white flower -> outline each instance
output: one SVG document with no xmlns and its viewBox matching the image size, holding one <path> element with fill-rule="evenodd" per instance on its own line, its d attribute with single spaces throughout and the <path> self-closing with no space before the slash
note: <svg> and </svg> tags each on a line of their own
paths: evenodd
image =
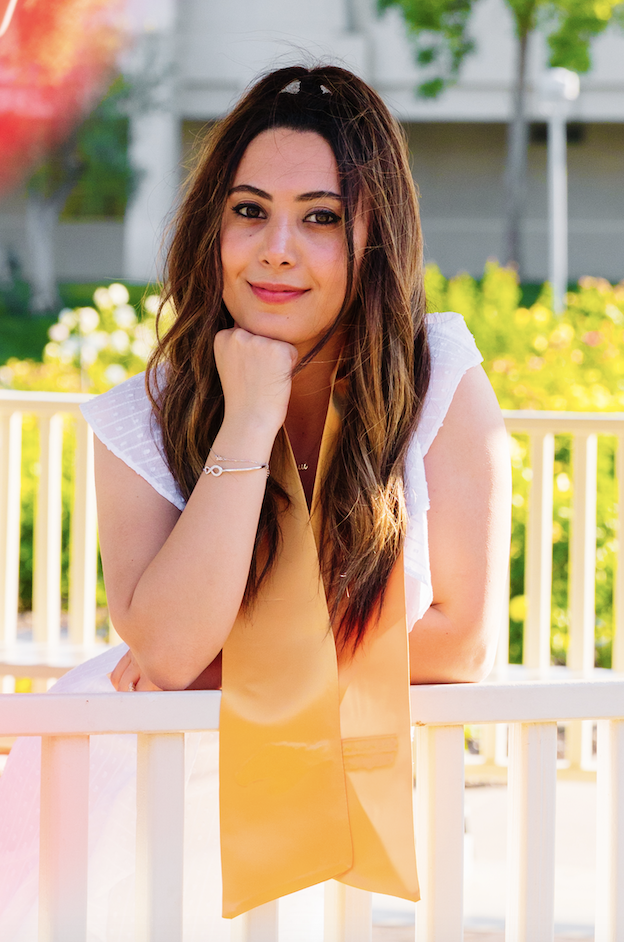
<svg viewBox="0 0 624 942">
<path fill-rule="evenodd" d="M 123 366 L 119 364 L 112 364 L 105 369 L 104 375 L 105 379 L 112 385 L 117 385 L 125 380 L 127 376 L 127 373 Z"/>
<path fill-rule="evenodd" d="M 13 371 L 10 367 L 6 366 L 2 366 L 0 369 L 0 383 L 6 386 L 10 386 L 12 382 L 14 376 Z"/>
<path fill-rule="evenodd" d="M 69 330 L 72 330 L 77 325 L 78 321 L 76 315 L 74 311 L 68 308 L 65 308 L 61 310 L 58 318 L 58 322 L 68 327 Z"/>
<path fill-rule="evenodd" d="M 107 332 L 103 331 L 95 331 L 89 338 L 88 343 L 94 346 L 98 352 L 106 348 L 109 344 L 109 336 Z"/>
<path fill-rule="evenodd" d="M 61 358 L 65 360 L 69 359 L 70 360 L 79 353 L 80 347 L 80 339 L 74 336 L 70 336 L 67 340 L 63 341 L 60 346 L 60 350 Z"/>
<path fill-rule="evenodd" d="M 98 314 L 93 307 L 84 307 L 79 309 L 78 313 L 80 328 L 83 334 L 88 334 L 95 330 L 99 324 L 100 319 Z"/>
<path fill-rule="evenodd" d="M 51 342 L 45 345 L 44 352 L 46 356 L 52 359 L 60 359 L 62 354 L 61 348 L 57 342 Z"/>
<path fill-rule="evenodd" d="M 128 304 L 124 304 L 117 307 L 114 313 L 114 320 L 119 327 L 125 329 L 130 329 L 136 324 L 137 320 L 136 314 L 134 308 Z"/>
<path fill-rule="evenodd" d="M 81 348 L 81 363 L 87 366 L 93 364 L 97 358 L 99 352 L 96 345 L 89 340 L 84 343 Z"/>
<path fill-rule="evenodd" d="M 109 345 L 116 353 L 123 354 L 128 350 L 130 343 L 128 335 L 122 330 L 116 330 L 109 336 Z"/>
<path fill-rule="evenodd" d="M 150 324 L 143 322 L 136 327 L 135 334 L 135 339 L 139 340 L 151 346 L 154 342 L 155 338 L 154 330 Z"/>
<path fill-rule="evenodd" d="M 68 338 L 70 331 L 69 327 L 66 323 L 58 322 L 49 327 L 48 335 L 51 340 L 57 343 L 60 343 Z"/>
<path fill-rule="evenodd" d="M 98 287 L 93 294 L 93 302 L 102 310 L 107 310 L 114 307 L 114 302 L 108 289 L 104 287 Z"/>
<path fill-rule="evenodd" d="M 129 293 L 127 289 L 123 284 L 117 283 L 113 283 L 108 286 L 108 293 L 114 306 L 118 306 L 127 304 L 129 300 Z"/>
<path fill-rule="evenodd" d="M 146 343 L 141 340 L 135 340 L 132 344 L 131 350 L 134 355 L 146 362 L 148 358 L 151 351 L 151 345 Z"/>
<path fill-rule="evenodd" d="M 160 296 L 155 294 L 147 296 L 144 300 L 143 305 L 145 309 L 150 315 L 154 316 L 157 314 L 160 303 Z"/>
</svg>

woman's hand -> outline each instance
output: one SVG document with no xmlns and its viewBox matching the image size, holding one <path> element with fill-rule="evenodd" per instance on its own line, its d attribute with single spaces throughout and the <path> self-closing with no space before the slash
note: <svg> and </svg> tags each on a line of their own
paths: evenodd
<svg viewBox="0 0 624 942">
<path fill-rule="evenodd" d="M 130 648 L 122 657 L 114 669 L 111 673 L 110 678 L 112 684 L 116 690 L 126 692 L 130 689 L 138 691 L 159 691 L 163 689 L 155 685 L 143 674 Z M 134 685 L 131 689 L 130 684 Z"/>
<path fill-rule="evenodd" d="M 225 423 L 232 424 L 241 429 L 249 427 L 264 429 L 274 438 L 285 420 L 291 392 L 292 373 L 297 361 L 297 349 L 288 343 L 253 334 L 241 328 L 236 327 L 218 332 L 215 337 L 214 348 L 215 360 L 223 388 L 225 405 Z"/>
</svg>

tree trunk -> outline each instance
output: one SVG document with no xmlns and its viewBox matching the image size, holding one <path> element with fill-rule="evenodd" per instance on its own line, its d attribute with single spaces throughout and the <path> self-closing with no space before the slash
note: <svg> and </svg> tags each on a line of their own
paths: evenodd
<svg viewBox="0 0 624 942">
<path fill-rule="evenodd" d="M 518 32 L 519 37 L 518 42 L 512 114 L 508 129 L 505 184 L 506 196 L 505 243 L 504 247 L 506 263 L 516 266 L 520 275 L 522 270 L 521 226 L 525 193 L 528 140 L 528 127 L 525 114 L 527 53 L 530 32 L 527 28 Z"/>
<path fill-rule="evenodd" d="M 54 237 L 58 219 L 63 203 L 55 198 L 47 198 L 37 193 L 28 193 L 26 207 L 26 239 L 28 258 L 29 278 L 31 289 L 30 310 L 36 314 L 45 314 L 59 309 L 61 305 L 57 287 L 56 270 L 54 255 Z"/>
<path fill-rule="evenodd" d="M 59 216 L 68 197 L 79 177 L 82 169 L 76 150 L 76 140 L 73 134 L 49 160 L 47 171 L 54 185 L 47 185 L 39 179 L 39 185 L 31 183 L 28 187 L 26 210 L 26 239 L 28 258 L 29 279 L 31 288 L 30 311 L 35 314 L 43 314 L 58 311 L 62 303 L 58 293 L 54 252 L 54 241 Z"/>
</svg>

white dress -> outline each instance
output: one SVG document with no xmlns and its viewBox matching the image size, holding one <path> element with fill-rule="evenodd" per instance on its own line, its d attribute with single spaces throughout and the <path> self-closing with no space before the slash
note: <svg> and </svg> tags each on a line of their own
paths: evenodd
<svg viewBox="0 0 624 942">
<path fill-rule="evenodd" d="M 136 807 L 136 737 L 128 735 L 92 736 L 90 758 L 89 883 L 87 942 L 134 942 L 134 854 Z M 420 423 L 409 449 L 406 478 L 409 525 L 404 549 L 406 600 L 410 626 L 424 614 L 432 599 L 427 533 L 428 492 L 423 460 L 442 423 L 462 375 L 482 359 L 460 314 L 447 313 L 427 315 L 432 363 L 431 381 Z M 20 738 L 14 746 L 0 781 L 0 942 L 37 942 L 37 913 L 40 738 Z M 185 878 L 184 942 L 224 942 L 230 938 L 230 921 L 222 919 L 218 827 L 218 733 L 186 734 Z M 89 402 L 82 410 L 99 439 L 181 511 L 185 504 L 161 454 L 160 439 L 140 375 Z M 108 676 L 127 647 L 120 644 L 69 672 L 55 684 L 50 693 L 115 693 Z"/>
</svg>

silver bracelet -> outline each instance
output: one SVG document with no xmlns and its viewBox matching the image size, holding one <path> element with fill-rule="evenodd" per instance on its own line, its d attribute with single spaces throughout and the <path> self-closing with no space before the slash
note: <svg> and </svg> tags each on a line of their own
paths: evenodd
<svg viewBox="0 0 624 942">
<path fill-rule="evenodd" d="M 212 453 L 217 460 L 250 465 L 249 467 L 239 468 L 225 468 L 218 464 L 212 465 L 207 465 L 202 469 L 204 473 L 219 477 L 222 473 L 260 470 L 266 469 L 268 478 L 270 472 L 268 463 L 256 464 L 246 459 L 234 459 L 219 455 L 210 446 L 209 453 Z"/>
<path fill-rule="evenodd" d="M 202 470 L 206 474 L 211 474 L 216 477 L 219 477 L 223 473 L 252 471 L 265 469 L 268 477 L 270 472 L 269 465 L 264 463 L 262 464 L 240 468 L 225 468 L 217 464 L 208 466 L 207 464 Z"/>
<path fill-rule="evenodd" d="M 218 461 L 226 461 L 234 463 L 251 464 L 255 463 L 251 460 L 247 459 L 239 459 L 229 458 L 220 455 L 216 453 L 211 446 L 209 449 L 209 455 L 211 452 Z"/>
</svg>

